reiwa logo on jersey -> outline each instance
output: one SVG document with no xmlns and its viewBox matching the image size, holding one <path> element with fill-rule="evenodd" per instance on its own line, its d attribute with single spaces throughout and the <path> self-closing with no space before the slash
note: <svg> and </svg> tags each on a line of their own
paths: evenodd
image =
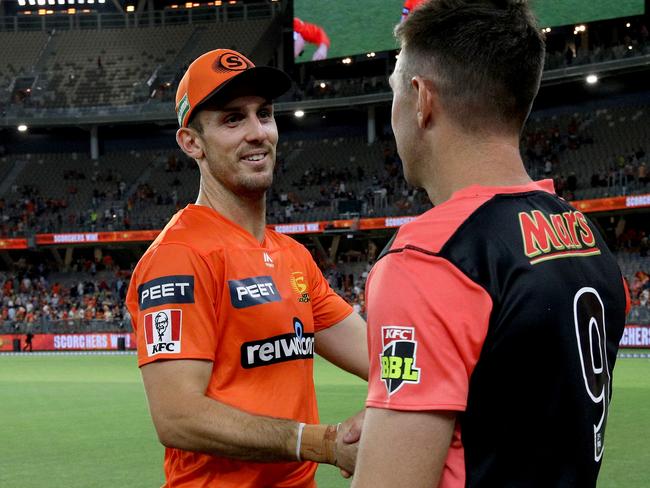
<svg viewBox="0 0 650 488">
<path fill-rule="evenodd" d="M 182 311 L 179 309 L 167 309 L 149 313 L 144 316 L 144 324 L 147 352 L 149 357 L 162 353 L 169 354 L 177 354 L 181 352 Z"/>
<path fill-rule="evenodd" d="M 389 396 L 395 393 L 406 383 L 420 383 L 420 370 L 416 366 L 417 341 L 415 339 L 415 332 L 414 327 L 387 326 L 382 328 L 383 349 L 379 358 L 381 365 L 381 378 L 385 383 Z"/>
<path fill-rule="evenodd" d="M 313 358 L 314 346 L 314 333 L 304 333 L 304 326 L 299 318 L 293 317 L 293 333 L 279 335 L 256 341 L 246 342 L 241 345 L 241 364 L 243 368 L 248 369 L 275 364 L 288 361 Z"/>
</svg>

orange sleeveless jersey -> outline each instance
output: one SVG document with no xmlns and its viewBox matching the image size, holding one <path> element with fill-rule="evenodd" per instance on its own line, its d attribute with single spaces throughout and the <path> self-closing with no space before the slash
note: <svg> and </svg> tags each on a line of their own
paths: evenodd
<svg viewBox="0 0 650 488">
<path fill-rule="evenodd" d="M 314 333 L 339 322 L 351 313 L 351 307 L 333 292 L 307 250 L 291 238 L 268 229 L 262 244 L 246 231 L 208 207 L 189 205 L 174 216 L 136 266 L 127 295 L 127 302 L 137 339 L 139 366 L 161 359 L 200 359 L 213 361 L 214 366 L 206 396 L 253 414 L 293 419 L 308 423 L 319 423 L 313 380 Z M 308 462 L 262 463 L 244 462 L 211 455 L 167 448 L 165 452 L 166 487 L 313 487 L 316 464 Z"/>
</svg>

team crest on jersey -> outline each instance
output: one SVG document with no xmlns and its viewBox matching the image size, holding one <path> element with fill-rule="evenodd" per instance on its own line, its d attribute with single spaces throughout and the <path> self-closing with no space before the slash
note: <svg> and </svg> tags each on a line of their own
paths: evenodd
<svg viewBox="0 0 650 488">
<path fill-rule="evenodd" d="M 147 352 L 149 358 L 158 354 L 180 354 L 181 348 L 182 311 L 178 309 L 164 309 L 144 315 L 144 323 Z"/>
<path fill-rule="evenodd" d="M 420 382 L 420 369 L 416 367 L 417 342 L 415 339 L 415 331 L 413 327 L 390 326 L 382 327 L 383 350 L 379 358 L 381 366 L 381 378 L 384 382 L 389 396 L 397 392 L 405 383 L 414 383 L 416 384 Z"/>
<path fill-rule="evenodd" d="M 292 272 L 290 279 L 290 283 L 291 287 L 295 294 L 299 296 L 298 301 L 301 303 L 306 303 L 310 302 L 310 298 L 304 276 L 302 272 Z"/>
</svg>

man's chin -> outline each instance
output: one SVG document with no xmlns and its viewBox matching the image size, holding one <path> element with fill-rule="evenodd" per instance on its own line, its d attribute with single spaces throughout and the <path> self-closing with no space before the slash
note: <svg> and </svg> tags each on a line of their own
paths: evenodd
<svg viewBox="0 0 650 488">
<path fill-rule="evenodd" d="M 270 177 L 266 177 L 252 178 L 244 182 L 239 186 L 238 193 L 247 198 L 252 199 L 263 197 L 272 185 L 273 179 L 271 175 Z"/>
</svg>

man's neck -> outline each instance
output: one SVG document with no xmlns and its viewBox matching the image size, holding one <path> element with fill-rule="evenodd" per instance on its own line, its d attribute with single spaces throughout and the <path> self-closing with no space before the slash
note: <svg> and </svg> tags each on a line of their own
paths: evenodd
<svg viewBox="0 0 650 488">
<path fill-rule="evenodd" d="M 199 194 L 197 198 L 196 204 L 210 207 L 248 232 L 260 243 L 264 241 L 266 222 L 266 204 L 265 193 L 258 197 L 245 197 L 235 194 L 220 186 L 214 185 L 206 185 L 203 178 L 201 178 Z"/>
<path fill-rule="evenodd" d="M 515 186 L 528 184 L 532 181 L 526 171 L 520 153 L 517 138 L 485 137 L 468 137 L 464 135 L 453 134 L 449 137 L 445 137 L 445 144 L 437 144 L 434 158 L 429 162 L 431 168 L 424 177 L 422 184 L 433 204 L 438 205 L 447 200 L 457 191 L 469 186 L 477 184 L 484 186 Z"/>
</svg>

